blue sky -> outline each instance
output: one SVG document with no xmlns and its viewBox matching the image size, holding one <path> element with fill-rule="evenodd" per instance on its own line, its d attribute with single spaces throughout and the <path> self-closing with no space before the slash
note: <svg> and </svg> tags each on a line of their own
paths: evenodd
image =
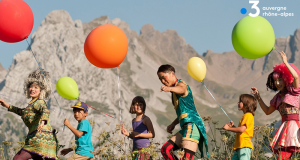
<svg viewBox="0 0 300 160">
<path fill-rule="evenodd" d="M 156 30 L 163 32 L 168 29 L 176 30 L 186 41 L 187 43 L 191 44 L 200 55 L 208 49 L 212 49 L 215 52 L 222 53 L 222 52 L 234 50 L 231 43 L 231 31 L 236 23 L 250 12 L 254 14 L 255 10 L 251 8 L 252 4 L 247 0 L 167 0 L 91 0 L 87 1 L 79 0 L 24 0 L 31 8 L 33 12 L 35 20 L 32 32 L 33 34 L 47 14 L 53 10 L 66 10 L 74 20 L 79 19 L 83 22 L 88 22 L 101 16 L 107 15 L 110 19 L 119 18 L 129 24 L 131 29 L 139 32 L 142 26 L 148 23 L 152 24 Z M 294 16 L 286 17 L 271 17 L 263 16 L 272 24 L 276 38 L 281 37 L 286 37 L 294 34 L 295 29 L 300 28 L 300 0 L 260 0 L 258 5 L 261 17 L 264 12 L 279 13 L 285 12 L 294 14 Z M 4 68 L 8 68 L 11 64 L 14 55 L 27 48 L 27 42 L 23 41 L 16 43 L 7 43 L 0 41 L 0 62 Z M 286 7 L 286 11 L 264 11 L 262 7 Z M 248 12 L 245 15 L 240 13 L 241 8 L 246 8 Z"/>
</svg>

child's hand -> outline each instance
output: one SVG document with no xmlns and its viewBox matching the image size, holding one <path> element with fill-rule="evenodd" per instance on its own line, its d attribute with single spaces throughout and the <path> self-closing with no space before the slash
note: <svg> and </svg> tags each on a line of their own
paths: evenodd
<svg viewBox="0 0 300 160">
<path fill-rule="evenodd" d="M 64 124 L 64 125 L 68 127 L 70 124 L 69 120 L 66 118 L 65 117 Z"/>
<path fill-rule="evenodd" d="M 228 123 L 229 127 L 233 127 L 234 126 L 234 122 L 232 121 L 231 121 Z"/>
<path fill-rule="evenodd" d="M 167 132 L 171 134 L 172 134 L 173 129 L 174 131 L 175 126 L 172 124 L 170 124 L 167 128 Z"/>
<path fill-rule="evenodd" d="M 257 88 L 253 87 L 251 89 L 253 90 L 251 92 L 258 101 L 260 99 L 259 90 L 258 92 Z"/>
<path fill-rule="evenodd" d="M 231 127 L 227 124 L 225 124 L 223 127 L 223 129 L 227 130 Z"/>
<path fill-rule="evenodd" d="M 39 127 L 38 125 L 37 130 L 40 134 L 44 125 L 44 121 L 41 121 Z"/>
<path fill-rule="evenodd" d="M 170 92 L 171 91 L 171 87 L 169 87 L 164 85 L 161 87 L 161 91 L 160 92 L 164 91 L 165 92 Z"/>
<path fill-rule="evenodd" d="M 0 99 L 0 104 L 4 107 L 9 108 L 9 104 L 8 104 L 2 99 Z"/>
<path fill-rule="evenodd" d="M 129 133 L 123 126 L 122 124 L 122 128 L 121 133 L 126 136 L 128 137 L 129 135 Z"/>
<path fill-rule="evenodd" d="M 281 51 L 280 54 L 282 58 L 282 60 L 286 65 L 287 63 L 287 58 L 285 52 Z"/>
<path fill-rule="evenodd" d="M 72 151 L 69 147 L 68 149 L 64 149 L 61 151 L 61 155 L 65 156 L 67 154 Z"/>
</svg>

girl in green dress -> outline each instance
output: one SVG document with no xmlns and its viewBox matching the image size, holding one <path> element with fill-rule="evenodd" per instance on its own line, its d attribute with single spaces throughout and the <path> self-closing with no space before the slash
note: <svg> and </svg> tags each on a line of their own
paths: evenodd
<svg viewBox="0 0 300 160">
<path fill-rule="evenodd" d="M 31 98 L 31 100 L 26 108 L 19 108 L 14 106 L 7 103 L 2 99 L 0 99 L 0 104 L 8 109 L 8 111 L 12 112 L 20 116 L 28 128 L 28 134 L 26 138 L 24 147 L 14 156 L 13 160 L 27 160 L 31 158 L 34 160 L 51 159 L 58 159 L 57 157 L 58 141 L 56 135 L 56 130 L 52 128 L 49 122 L 49 115 L 50 113 L 46 105 L 44 99 L 49 97 L 51 93 L 51 80 L 48 72 L 43 70 L 43 74 L 40 69 L 30 73 L 24 84 L 24 92 L 27 98 Z"/>
</svg>

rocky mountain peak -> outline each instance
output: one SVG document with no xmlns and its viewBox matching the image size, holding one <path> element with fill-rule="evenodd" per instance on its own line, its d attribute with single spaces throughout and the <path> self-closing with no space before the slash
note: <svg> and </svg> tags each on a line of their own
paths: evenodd
<svg viewBox="0 0 300 160">
<path fill-rule="evenodd" d="M 143 26 L 142 27 L 140 31 L 140 35 L 144 35 L 144 37 L 150 36 L 148 35 L 155 31 L 153 25 L 151 24 L 146 24 Z"/>
<path fill-rule="evenodd" d="M 6 69 L 3 67 L 1 63 L 0 64 L 0 71 L 2 71 Z"/>
<path fill-rule="evenodd" d="M 151 24 L 147 24 L 142 27 L 142 28 L 140 32 L 140 38 L 147 43 L 148 48 L 149 46 L 150 53 L 153 52 L 159 53 L 159 57 L 155 57 L 154 59 L 158 62 L 163 63 L 168 63 L 178 65 L 186 65 L 186 64 L 190 57 L 197 56 L 198 56 L 197 52 L 190 45 L 186 43 L 185 39 L 179 35 L 178 35 L 177 31 L 173 30 L 167 30 L 163 32 L 162 33 L 157 30 L 155 30 L 153 26 Z M 165 59 L 162 62 L 161 59 Z"/>
<path fill-rule="evenodd" d="M 215 52 L 212 51 L 214 50 L 208 49 L 207 51 L 203 53 L 203 57 L 205 57 Z"/>
<path fill-rule="evenodd" d="M 299 38 L 296 39 L 300 39 L 300 29 L 296 29 L 294 33 L 295 36 Z"/>
<path fill-rule="evenodd" d="M 66 24 L 70 24 L 70 25 L 74 24 L 74 23 L 71 17 L 67 11 L 63 10 L 53 10 L 55 11 L 51 11 L 45 18 L 42 22 L 41 25 L 51 24 L 54 25 L 58 23 L 62 23 L 66 25 Z"/>
</svg>

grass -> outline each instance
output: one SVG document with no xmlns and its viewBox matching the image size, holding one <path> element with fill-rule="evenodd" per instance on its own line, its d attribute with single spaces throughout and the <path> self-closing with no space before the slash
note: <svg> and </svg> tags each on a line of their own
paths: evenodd
<svg viewBox="0 0 300 160">
<path fill-rule="evenodd" d="M 132 150 L 132 140 L 125 138 L 121 133 L 121 126 L 122 125 L 118 124 L 114 127 L 109 123 L 107 123 L 107 128 L 115 128 L 113 129 L 101 130 L 97 137 L 96 135 L 97 141 L 93 143 L 94 147 L 94 151 L 92 152 L 95 156 L 94 160 L 102 159 L 100 160 L 111 159 L 126 159 L 124 158 L 130 159 L 134 156 L 138 156 L 136 152 L 133 156 Z M 202 118 L 207 128 L 209 128 L 209 132 L 207 133 L 208 143 L 210 150 L 210 157 L 205 157 L 200 160 L 224 160 L 231 159 L 234 153 L 234 149 L 233 149 L 235 138 L 235 133 L 234 133 L 218 128 L 219 121 L 215 121 L 209 116 L 202 117 Z M 264 159 L 273 160 L 277 160 L 278 155 L 273 153 L 271 149 L 268 145 L 273 138 L 272 133 L 278 129 L 273 127 L 276 121 L 269 125 L 259 126 L 255 126 L 252 141 L 254 148 L 251 156 L 251 160 L 259 160 Z M 16 147 L 12 147 L 13 142 L 9 141 L 2 141 L 2 145 L 0 145 L 0 160 L 9 160 L 21 149 L 25 142 L 16 142 L 18 143 Z M 163 160 L 163 158 L 160 152 L 160 148 L 161 144 L 156 142 L 155 143 L 152 139 L 149 149 L 142 150 L 140 154 L 150 155 L 150 159 Z M 184 150 L 179 150 L 174 152 L 176 156 L 180 157 L 184 154 Z M 293 155 L 292 159 L 299 159 L 300 155 L 297 153 Z M 196 154 L 194 159 L 200 159 L 200 155 L 199 150 Z M 128 127 L 128 125 L 124 124 L 123 125 L 128 131 L 132 131 L 132 128 Z M 74 141 L 71 142 L 72 149 L 75 150 L 76 146 Z M 59 156 L 59 159 L 62 160 L 68 157 Z M 166 138 L 170 138 L 172 135 L 166 135 Z M 265 153 L 271 153 L 269 157 Z M 92 121 L 91 123 L 92 127 L 94 124 Z"/>
</svg>

